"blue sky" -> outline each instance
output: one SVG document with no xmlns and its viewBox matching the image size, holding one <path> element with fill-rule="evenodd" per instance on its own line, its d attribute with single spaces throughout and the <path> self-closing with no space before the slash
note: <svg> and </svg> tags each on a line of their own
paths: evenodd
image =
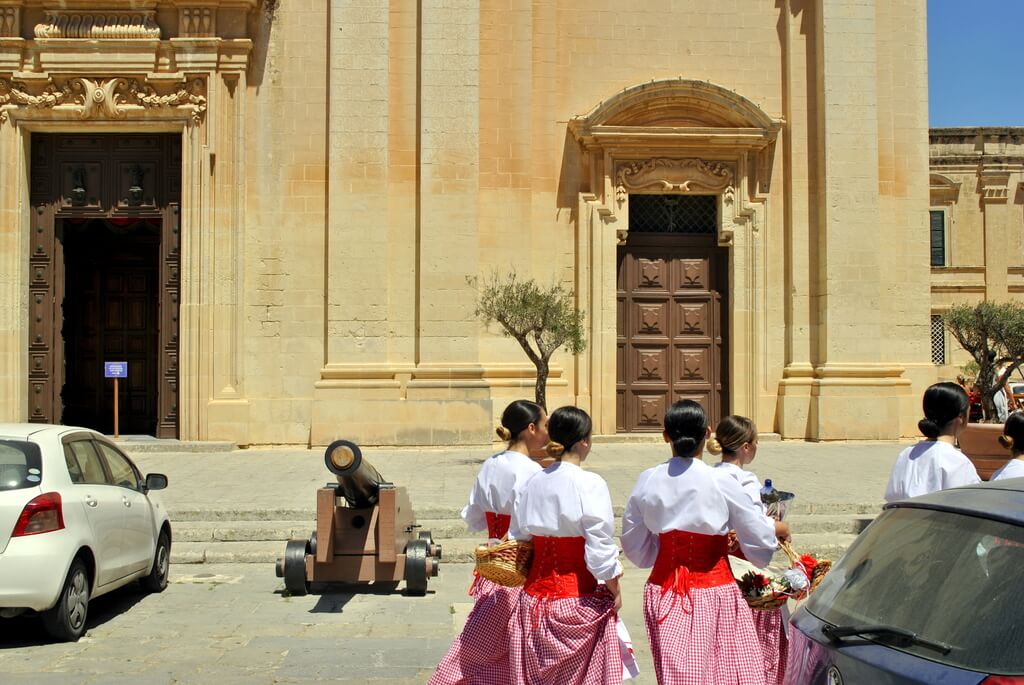
<svg viewBox="0 0 1024 685">
<path fill-rule="evenodd" d="M 928 0 L 930 127 L 971 126 L 1024 126 L 1024 0 Z"/>
</svg>

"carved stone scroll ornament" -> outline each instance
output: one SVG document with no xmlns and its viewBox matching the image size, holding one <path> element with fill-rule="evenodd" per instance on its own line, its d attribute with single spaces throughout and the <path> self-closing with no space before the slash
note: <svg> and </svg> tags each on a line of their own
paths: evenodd
<svg viewBox="0 0 1024 685">
<path fill-rule="evenodd" d="M 35 26 L 34 34 L 37 39 L 161 39 L 161 30 L 155 19 L 155 11 L 132 12 L 123 14 L 103 12 L 95 13 L 85 13 L 66 10 L 51 10 L 47 12 L 45 21 Z"/>
<path fill-rule="evenodd" d="M 121 78 L 93 79 L 82 77 L 74 77 L 59 82 L 51 78 L 47 84 L 41 88 L 31 89 L 23 83 L 0 78 L 0 124 L 7 119 L 10 105 L 40 109 L 51 109 L 71 105 L 81 119 L 117 119 L 126 117 L 130 107 L 140 107 L 144 109 L 166 109 L 179 108 L 187 110 L 192 124 L 200 123 L 206 111 L 205 83 L 201 78 L 182 83 L 170 92 L 161 94 L 152 85 L 135 79 Z"/>
<path fill-rule="evenodd" d="M 695 158 L 678 159 L 664 158 L 652 158 L 646 160 L 624 163 L 618 167 L 616 175 L 616 199 L 621 205 L 630 191 L 659 189 L 664 191 L 713 193 L 724 192 L 732 187 L 733 173 L 729 166 L 721 162 L 707 161 Z"/>
</svg>

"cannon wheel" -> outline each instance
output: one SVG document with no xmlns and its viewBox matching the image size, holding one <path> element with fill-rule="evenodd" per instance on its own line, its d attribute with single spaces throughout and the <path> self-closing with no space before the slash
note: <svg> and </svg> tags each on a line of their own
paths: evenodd
<svg viewBox="0 0 1024 685">
<path fill-rule="evenodd" d="M 291 540 L 287 542 L 283 563 L 283 575 L 286 590 L 293 596 L 305 596 L 309 591 L 310 585 L 306 576 L 306 565 L 305 558 L 311 548 L 308 540 Z"/>
<path fill-rule="evenodd" d="M 406 594 L 413 596 L 423 596 L 427 593 L 428 574 L 427 567 L 428 545 L 425 540 L 417 539 L 409 542 L 405 549 L 406 558 L 405 563 Z"/>
</svg>

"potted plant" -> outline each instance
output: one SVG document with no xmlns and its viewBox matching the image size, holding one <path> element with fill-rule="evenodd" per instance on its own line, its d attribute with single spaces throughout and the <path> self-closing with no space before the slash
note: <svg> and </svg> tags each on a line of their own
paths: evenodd
<svg viewBox="0 0 1024 685">
<path fill-rule="evenodd" d="M 961 450 L 973 461 L 980 476 L 985 480 L 1009 458 L 1009 454 L 998 442 L 998 437 L 1002 432 L 1002 424 L 998 421 L 995 403 L 996 393 L 1002 391 L 1012 373 L 1024 363 L 1024 305 L 1015 302 L 997 303 L 985 301 L 974 305 L 955 305 L 944 315 L 944 324 L 963 349 L 969 353 L 978 369 L 976 384 L 981 400 L 983 417 L 982 422 L 969 424 L 960 437 Z"/>
</svg>

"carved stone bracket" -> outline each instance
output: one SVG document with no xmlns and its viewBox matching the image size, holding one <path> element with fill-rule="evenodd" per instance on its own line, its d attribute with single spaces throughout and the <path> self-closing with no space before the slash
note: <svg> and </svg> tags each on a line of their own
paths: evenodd
<svg viewBox="0 0 1024 685">
<path fill-rule="evenodd" d="M 160 92 L 150 83 L 132 78 L 118 78 L 95 79 L 83 77 L 74 77 L 65 79 L 50 78 L 42 87 L 31 87 L 23 83 L 0 78 L 0 124 L 7 119 L 12 105 L 16 108 L 60 110 L 68 107 L 81 119 L 123 119 L 134 108 L 153 110 L 181 110 L 188 113 L 190 124 L 199 124 L 202 120 L 207 109 L 206 84 L 203 79 L 193 79 L 177 85 L 169 92 Z"/>
<path fill-rule="evenodd" d="M 730 167 L 724 163 L 693 158 L 684 159 L 651 158 L 644 160 L 624 163 L 618 167 L 616 175 L 616 198 L 620 206 L 630 191 L 657 189 L 667 191 L 701 193 L 725 193 L 732 195 L 733 174 Z"/>
<path fill-rule="evenodd" d="M 139 11 L 128 13 L 98 12 L 94 13 L 85 13 L 67 10 L 48 10 L 45 21 L 35 26 L 34 34 L 37 39 L 67 38 L 74 39 L 160 39 L 161 31 L 156 21 L 154 11 Z"/>
<path fill-rule="evenodd" d="M 998 169 L 996 170 L 984 170 L 979 173 L 979 190 L 981 194 L 981 201 L 984 203 L 995 202 L 1004 202 L 1008 201 L 1009 195 L 1009 184 L 1010 172 L 1005 170 Z"/>
<path fill-rule="evenodd" d="M 20 7 L 5 6 L 0 8 L 0 37 L 19 37 L 20 33 Z"/>
</svg>

